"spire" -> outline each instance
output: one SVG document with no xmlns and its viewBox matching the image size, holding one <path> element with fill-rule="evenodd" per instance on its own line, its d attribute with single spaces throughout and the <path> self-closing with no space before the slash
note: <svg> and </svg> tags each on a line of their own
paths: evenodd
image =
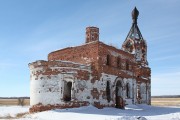
<svg viewBox="0 0 180 120">
<path fill-rule="evenodd" d="M 139 12 L 136 7 L 135 7 L 132 12 L 132 15 L 133 23 L 137 24 L 137 20 L 138 18 Z"/>
<path fill-rule="evenodd" d="M 134 40 L 142 40 L 143 38 L 141 33 L 137 25 L 137 21 L 139 13 L 139 12 L 136 7 L 135 7 L 132 12 L 132 19 L 133 21 L 132 26 L 126 38 L 126 39 L 130 38 Z"/>
<path fill-rule="evenodd" d="M 140 31 L 137 24 L 137 20 L 138 18 L 139 12 L 136 7 L 135 7 L 132 12 L 131 14 L 132 16 L 132 20 L 133 20 L 131 28 L 122 46 L 122 50 L 123 50 L 131 54 L 134 54 L 134 56 L 136 60 L 139 64 L 147 66 L 148 65 L 147 58 L 147 46 L 145 40 L 144 40 Z"/>
</svg>

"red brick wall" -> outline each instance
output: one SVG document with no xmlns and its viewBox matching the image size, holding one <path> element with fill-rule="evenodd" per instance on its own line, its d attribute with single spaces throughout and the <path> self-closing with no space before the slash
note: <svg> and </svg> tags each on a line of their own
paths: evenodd
<svg viewBox="0 0 180 120">
<path fill-rule="evenodd" d="M 56 51 L 53 52 L 48 55 L 48 60 L 58 60 L 71 61 L 83 64 L 91 64 L 92 74 L 92 82 L 93 82 L 98 79 L 98 49 L 99 42 L 97 41 L 95 42 L 91 42 L 91 43 L 80 46 L 68 48 Z"/>
<path fill-rule="evenodd" d="M 127 71 L 126 66 L 126 62 L 128 62 L 129 66 L 128 69 L 129 69 L 128 71 L 133 72 L 133 66 L 135 66 L 136 65 L 135 60 L 133 55 L 129 54 L 128 53 L 111 46 L 106 45 L 102 43 L 101 43 L 99 47 L 99 72 L 101 73 L 105 73 L 109 74 L 116 75 L 123 78 L 132 78 L 132 76 L 125 73 L 127 72 L 124 71 Z M 106 63 L 107 63 L 107 56 L 108 54 L 110 58 L 110 62 L 108 66 Z M 118 66 L 118 59 L 120 60 Z"/>
<path fill-rule="evenodd" d="M 80 46 L 75 47 L 71 47 L 56 51 L 49 53 L 48 58 L 48 60 L 60 60 L 71 61 L 84 64 L 88 64 L 92 62 L 97 62 L 98 50 L 98 41 L 96 42 L 92 42 L 94 43 L 87 44 Z M 88 58 L 89 58 L 89 60 L 85 59 Z"/>
<path fill-rule="evenodd" d="M 93 81 L 94 80 L 100 79 L 101 75 L 101 73 L 104 73 L 116 75 L 123 78 L 130 78 L 134 77 L 138 79 L 140 79 L 138 76 L 150 77 L 150 68 L 141 67 L 141 68 L 138 67 L 138 63 L 136 63 L 134 56 L 134 55 L 128 53 L 122 50 L 116 48 L 112 46 L 110 46 L 98 41 L 80 46 L 67 48 L 53 52 L 48 55 L 48 60 L 60 60 L 71 61 L 84 64 L 91 64 L 92 70 Z M 110 59 L 110 65 L 107 65 L 107 55 L 109 55 Z M 133 75 L 128 74 L 127 71 L 131 72 L 133 72 Z M 116 63 L 118 63 L 117 60 L 119 57 L 120 61 L 119 65 Z M 126 63 L 128 63 L 128 70 L 127 70 Z"/>
</svg>

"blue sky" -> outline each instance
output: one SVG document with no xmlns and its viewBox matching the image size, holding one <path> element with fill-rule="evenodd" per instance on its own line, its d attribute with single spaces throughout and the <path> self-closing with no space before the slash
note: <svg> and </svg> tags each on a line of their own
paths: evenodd
<svg viewBox="0 0 180 120">
<path fill-rule="evenodd" d="M 47 54 L 52 51 L 71 46 L 82 45 L 85 41 L 85 28 L 88 26 L 95 26 L 100 28 L 100 40 L 105 43 L 113 45 L 120 48 L 128 33 L 132 24 L 131 13 L 132 9 L 136 6 L 139 11 L 138 25 L 143 36 L 146 40 L 148 45 L 148 61 L 152 71 L 152 95 L 180 95 L 180 42 L 179 36 L 180 36 L 180 0 L 149 0 L 151 1 L 140 0 L 73 0 L 0 0 L 0 77 L 0 96 L 4 97 L 15 96 L 29 96 L 30 90 L 30 79 L 28 63 L 38 60 L 47 60 Z"/>
</svg>

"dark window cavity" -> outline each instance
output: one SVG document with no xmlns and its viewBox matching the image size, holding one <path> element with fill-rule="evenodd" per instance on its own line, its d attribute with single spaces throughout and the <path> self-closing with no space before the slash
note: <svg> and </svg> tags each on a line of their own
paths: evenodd
<svg viewBox="0 0 180 120">
<path fill-rule="evenodd" d="M 107 81 L 106 90 L 107 100 L 109 103 L 111 99 L 110 92 L 110 83 L 111 82 Z"/>
<path fill-rule="evenodd" d="M 106 65 L 110 65 L 110 55 L 107 55 Z"/>
<path fill-rule="evenodd" d="M 65 80 L 64 87 L 64 101 L 71 101 L 71 92 L 72 86 L 72 82 L 66 82 Z"/>
</svg>

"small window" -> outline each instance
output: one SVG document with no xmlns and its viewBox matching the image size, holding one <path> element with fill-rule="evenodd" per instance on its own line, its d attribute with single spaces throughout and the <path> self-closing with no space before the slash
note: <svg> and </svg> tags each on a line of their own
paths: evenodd
<svg viewBox="0 0 180 120">
<path fill-rule="evenodd" d="M 110 93 L 110 83 L 111 82 L 107 81 L 106 90 L 107 101 L 110 102 L 111 98 Z"/>
<path fill-rule="evenodd" d="M 106 65 L 110 65 L 110 55 L 107 55 Z"/>
</svg>

